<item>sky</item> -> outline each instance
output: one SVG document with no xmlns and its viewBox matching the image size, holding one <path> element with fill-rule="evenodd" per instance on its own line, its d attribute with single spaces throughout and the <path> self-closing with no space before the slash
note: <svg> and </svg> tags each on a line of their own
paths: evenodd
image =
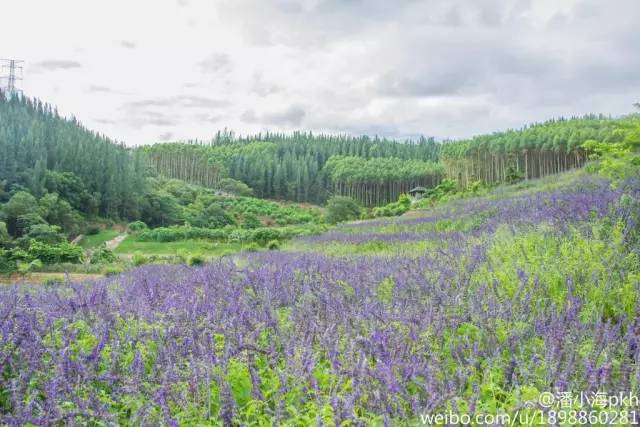
<svg viewBox="0 0 640 427">
<path fill-rule="evenodd" d="M 595 112 L 614 116 L 629 113 L 640 98 L 640 0 L 158 0 L 19 0 L 2 4 L 3 19 L 0 28 L 0 58 L 24 59 L 23 92 L 56 106 L 61 114 L 75 116 L 87 127 L 129 145 L 189 139 L 207 139 L 226 127 L 241 136 L 266 131 L 291 132 L 297 130 L 342 134 L 367 134 L 403 139 L 421 135 L 450 140 L 522 126 L 528 123 Z"/>
</svg>

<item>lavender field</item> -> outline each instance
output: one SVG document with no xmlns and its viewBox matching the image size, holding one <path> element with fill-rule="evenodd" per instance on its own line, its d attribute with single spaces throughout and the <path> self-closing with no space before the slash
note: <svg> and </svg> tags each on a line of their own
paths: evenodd
<svg viewBox="0 0 640 427">
<path fill-rule="evenodd" d="M 0 361 L 0 420 L 7 425 L 155 425 L 260 426 L 283 425 L 388 426 L 421 425 L 421 414 L 449 411 L 473 414 L 536 410 L 541 392 L 640 392 L 640 319 L 638 291 L 640 286 L 640 181 L 627 181 L 614 187 L 606 181 L 584 175 L 562 186 L 457 201 L 399 218 L 348 223 L 322 235 L 296 239 L 280 250 L 227 257 L 200 267 L 150 265 L 93 283 L 71 283 L 39 287 L 11 286 L 0 289 Z"/>
</svg>

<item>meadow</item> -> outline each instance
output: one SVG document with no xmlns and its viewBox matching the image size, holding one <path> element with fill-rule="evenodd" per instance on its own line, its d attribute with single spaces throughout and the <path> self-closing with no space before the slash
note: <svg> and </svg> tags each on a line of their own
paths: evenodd
<svg viewBox="0 0 640 427">
<path fill-rule="evenodd" d="M 0 356 L 4 367 L 0 382 L 0 419 L 7 425 L 204 425 L 212 426 L 329 425 L 421 425 L 421 415 L 449 410 L 465 413 L 509 413 L 539 410 L 538 396 L 546 392 L 640 392 L 638 293 L 640 282 L 639 218 L 640 181 L 631 179 L 617 185 L 585 174 L 575 174 L 555 185 L 540 184 L 452 202 L 406 216 L 345 223 L 324 234 L 294 238 L 280 250 L 224 256 L 203 266 L 148 265 L 94 282 L 5 287 L 0 290 Z"/>
</svg>

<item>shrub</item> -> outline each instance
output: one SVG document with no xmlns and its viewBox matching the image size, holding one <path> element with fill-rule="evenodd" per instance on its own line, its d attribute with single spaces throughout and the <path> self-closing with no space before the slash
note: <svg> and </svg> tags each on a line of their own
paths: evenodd
<svg viewBox="0 0 640 427">
<path fill-rule="evenodd" d="M 190 266 L 196 266 L 204 264 L 205 260 L 203 256 L 199 255 L 193 255 L 188 258 L 187 263 Z"/>
<path fill-rule="evenodd" d="M 0 221 L 0 247 L 10 241 L 10 237 L 8 233 L 6 223 Z"/>
<path fill-rule="evenodd" d="M 127 228 L 130 232 L 135 233 L 143 231 L 148 229 L 147 224 L 142 221 L 135 221 L 128 224 Z"/>
<path fill-rule="evenodd" d="M 327 208 L 328 212 L 327 217 L 327 221 L 331 223 L 336 223 L 355 219 L 359 218 L 362 210 L 360 206 L 356 201 L 349 197 L 341 196 L 333 196 L 327 203 Z"/>
<path fill-rule="evenodd" d="M 258 219 L 255 214 L 249 213 L 248 213 L 244 215 L 242 223 L 242 228 L 247 229 L 254 229 L 262 226 L 261 222 Z"/>
<path fill-rule="evenodd" d="M 383 217 L 398 216 L 403 214 L 409 210 L 411 206 L 411 199 L 405 194 L 401 194 L 397 202 L 394 202 L 378 208 L 374 208 L 373 213 L 374 217 Z"/>
<path fill-rule="evenodd" d="M 91 255 L 90 264 L 107 264 L 115 262 L 117 258 L 113 252 L 109 250 L 104 247 L 100 247 Z"/>
<path fill-rule="evenodd" d="M 225 192 L 236 195 L 241 196 L 251 196 L 253 193 L 253 189 L 241 181 L 235 180 L 231 178 L 223 178 L 218 183 L 218 189 Z"/>
<path fill-rule="evenodd" d="M 66 240 L 64 235 L 60 233 L 61 229 L 59 226 L 50 225 L 46 224 L 37 224 L 30 227 L 26 237 L 32 239 L 52 245 L 60 244 Z"/>
<path fill-rule="evenodd" d="M 267 247 L 270 250 L 279 250 L 280 248 L 280 242 L 277 240 L 272 240 L 268 242 Z"/>
<path fill-rule="evenodd" d="M 35 260 L 41 260 L 44 264 L 69 263 L 78 263 L 82 261 L 83 255 L 82 247 L 66 242 L 53 245 L 31 239 L 27 250 L 15 249 L 12 252 L 12 257 L 17 260 L 28 262 Z"/>
<path fill-rule="evenodd" d="M 16 222 L 16 235 L 21 236 L 26 235 L 33 226 L 38 225 L 47 225 L 47 222 L 37 213 L 32 212 L 22 215 L 18 216 Z"/>
<path fill-rule="evenodd" d="M 0 274 L 9 274 L 13 273 L 17 270 L 17 266 L 15 261 L 10 258 L 10 253 L 1 248 L 0 249 Z"/>
<path fill-rule="evenodd" d="M 133 255 L 132 260 L 132 264 L 135 266 L 140 266 L 148 263 L 149 259 L 145 256 L 142 254 L 138 252 L 137 252 Z"/>
<path fill-rule="evenodd" d="M 92 224 L 87 227 L 84 234 L 87 235 L 95 235 L 100 233 L 101 229 L 98 225 L 94 224 Z"/>
</svg>

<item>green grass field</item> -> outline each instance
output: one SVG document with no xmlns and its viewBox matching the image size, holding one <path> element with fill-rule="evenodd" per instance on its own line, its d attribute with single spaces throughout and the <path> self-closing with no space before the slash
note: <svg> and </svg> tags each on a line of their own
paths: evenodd
<svg viewBox="0 0 640 427">
<path fill-rule="evenodd" d="M 85 249 L 93 248 L 98 246 L 107 241 L 111 240 L 120 234 L 118 231 L 110 229 L 100 231 L 98 234 L 90 235 L 86 235 L 80 240 L 79 245 Z"/>
<path fill-rule="evenodd" d="M 200 240 L 190 240 L 171 242 L 161 242 L 137 241 L 134 236 L 128 236 L 116 249 L 114 252 L 119 255 L 129 255 L 137 253 L 150 256 L 153 255 L 163 256 L 170 255 L 189 255 L 220 256 L 240 252 L 245 245 L 238 243 L 217 243 Z"/>
</svg>

